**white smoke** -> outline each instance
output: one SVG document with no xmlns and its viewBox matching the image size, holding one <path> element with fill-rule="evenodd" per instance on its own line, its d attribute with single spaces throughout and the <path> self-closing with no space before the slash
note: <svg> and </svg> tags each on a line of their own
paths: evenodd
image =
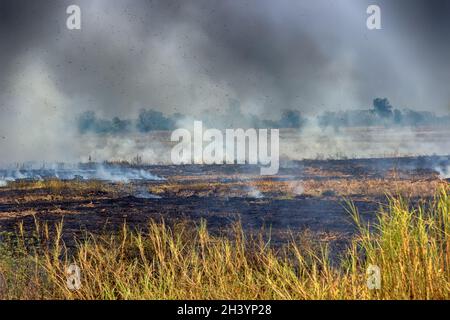
<svg viewBox="0 0 450 320">
<path fill-rule="evenodd" d="M 134 193 L 134 197 L 136 198 L 145 199 L 160 199 L 161 197 L 157 195 L 151 194 L 145 186 L 138 188 L 138 190 Z"/>
<path fill-rule="evenodd" d="M 450 166 L 442 167 L 443 166 L 439 166 L 434 169 L 439 173 L 439 174 L 440 179 L 450 179 Z"/>
<path fill-rule="evenodd" d="M 248 189 L 247 196 L 251 198 L 260 199 L 264 198 L 264 196 L 262 192 L 255 187 L 253 186 L 249 186 Z"/>
<path fill-rule="evenodd" d="M 92 168 L 81 168 L 78 166 L 71 166 L 65 164 L 66 168 L 55 168 L 56 165 L 50 165 L 50 168 L 33 168 L 9 170 L 0 170 L 0 180 L 3 186 L 8 182 L 25 179 L 30 180 L 56 179 L 67 180 L 81 179 L 82 180 L 98 180 L 102 181 L 128 183 L 132 181 L 159 181 L 165 179 L 152 174 L 148 170 L 117 166 L 107 166 L 98 164 L 93 166 Z"/>
<path fill-rule="evenodd" d="M 337 132 L 330 128 L 320 128 L 316 123 L 312 122 L 300 132 L 293 130 L 280 130 L 280 153 L 282 157 L 295 160 L 310 159 L 334 159 L 357 158 L 374 158 L 431 155 L 446 155 L 450 147 L 449 130 L 444 128 L 434 128 L 390 127 L 366 127 L 342 128 Z"/>
<path fill-rule="evenodd" d="M 163 180 L 163 179 L 148 172 L 142 169 L 127 168 L 127 169 L 120 168 L 114 169 L 105 168 L 104 166 L 99 166 L 92 176 L 87 175 L 82 178 L 88 179 L 101 180 L 106 181 L 117 182 L 128 183 L 132 180 Z"/>
<path fill-rule="evenodd" d="M 305 190 L 302 181 L 292 181 L 288 183 L 288 184 L 292 193 L 298 196 L 302 195 L 303 194 Z"/>
<path fill-rule="evenodd" d="M 56 81 L 48 71 L 48 67 L 37 52 L 34 56 L 27 55 L 21 56 L 24 68 L 16 74 L 9 81 L 0 96 L 6 102 L 4 105 L 8 111 L 2 111 L 2 117 L 7 115 L 8 121 L 2 121 L 0 132 L 4 139 L 0 139 L 0 147 L 2 151 L 0 162 L 5 163 L 22 160 L 67 161 L 73 159 L 72 148 L 74 140 L 72 134 L 75 130 L 75 126 L 71 124 L 71 101 L 61 92 Z"/>
</svg>

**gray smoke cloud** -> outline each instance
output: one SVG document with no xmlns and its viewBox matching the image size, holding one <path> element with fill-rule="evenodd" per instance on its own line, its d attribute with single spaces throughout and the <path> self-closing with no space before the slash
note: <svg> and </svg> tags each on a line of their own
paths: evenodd
<svg viewBox="0 0 450 320">
<path fill-rule="evenodd" d="M 75 118 L 83 112 L 93 110 L 99 118 L 137 119 L 141 109 L 151 109 L 167 115 L 179 112 L 194 117 L 206 114 L 226 114 L 230 99 L 240 100 L 242 113 L 257 115 L 264 119 L 279 119 L 285 109 L 295 110 L 309 116 L 328 110 L 368 109 L 374 97 L 388 97 L 396 107 L 444 113 L 450 110 L 450 94 L 447 87 L 450 80 L 449 2 L 444 0 L 426 1 L 377 1 L 382 11 L 382 30 L 371 31 L 366 28 L 366 8 L 373 1 L 330 1 L 260 0 L 114 1 L 51 1 L 3 0 L 0 5 L 0 56 L 2 68 L 0 75 L 0 138 L 1 162 L 32 160 L 62 161 L 79 159 L 86 156 L 86 143 L 79 139 Z M 71 4 L 80 5 L 82 12 L 82 31 L 71 31 L 66 28 L 66 7 Z"/>
</svg>

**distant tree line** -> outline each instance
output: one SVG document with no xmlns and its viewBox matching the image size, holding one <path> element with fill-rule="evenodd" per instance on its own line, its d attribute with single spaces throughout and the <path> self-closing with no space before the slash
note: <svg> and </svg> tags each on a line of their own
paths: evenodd
<svg viewBox="0 0 450 320">
<path fill-rule="evenodd" d="M 386 98 L 375 98 L 371 109 L 363 110 L 349 110 L 332 112 L 328 111 L 316 116 L 317 124 L 322 128 L 330 127 L 338 130 L 342 127 L 398 126 L 419 126 L 450 125 L 450 116 L 437 116 L 431 112 L 395 109 Z M 96 112 L 90 111 L 82 113 L 77 120 L 79 132 L 83 134 L 87 133 L 104 134 L 122 134 L 132 132 L 139 132 L 143 133 L 161 130 L 173 130 L 177 128 L 181 120 L 189 118 L 179 113 L 166 115 L 158 111 L 141 109 L 136 120 L 132 120 L 115 117 L 110 120 L 97 117 Z M 206 114 L 199 120 L 203 120 L 207 126 L 218 128 L 293 128 L 300 129 L 312 120 L 303 117 L 299 111 L 289 109 L 282 112 L 281 117 L 277 120 L 265 120 L 255 115 L 242 113 L 239 102 L 231 99 L 228 112 L 224 115 L 212 113 Z"/>
<path fill-rule="evenodd" d="M 337 130 L 342 127 L 359 127 L 382 126 L 417 126 L 450 125 L 450 116 L 437 116 L 431 112 L 424 111 L 404 110 L 395 109 L 390 103 L 387 98 L 377 98 L 373 100 L 373 108 L 368 110 L 353 110 L 333 112 L 326 112 L 318 116 L 318 122 L 321 127 L 331 127 Z"/>
<path fill-rule="evenodd" d="M 78 117 L 77 122 L 79 132 L 83 134 L 88 133 L 93 133 L 102 135 L 113 134 L 121 134 L 133 132 L 137 132 L 144 133 L 152 131 L 165 130 L 173 130 L 177 128 L 180 121 L 188 117 L 179 113 L 167 116 L 158 111 L 141 109 L 139 113 L 137 119 L 132 120 L 115 117 L 110 120 L 99 118 L 94 111 L 90 111 L 84 112 Z M 202 119 L 208 127 L 229 128 L 239 127 L 246 128 L 250 127 L 257 128 L 299 128 L 307 121 L 301 117 L 300 112 L 292 110 L 285 110 L 279 120 L 264 120 L 254 115 L 241 114 L 239 103 L 232 101 L 228 112 L 224 115 L 213 114 L 204 116 Z"/>
<path fill-rule="evenodd" d="M 123 120 L 117 117 L 110 120 L 101 119 L 96 116 L 95 112 L 89 111 L 82 113 L 79 117 L 77 122 L 79 131 L 81 133 L 112 134 L 122 134 L 136 131 L 141 132 L 146 132 L 160 130 L 174 130 L 177 118 L 182 116 L 176 114 L 171 117 L 165 117 L 162 112 L 151 110 L 140 110 L 137 120 Z"/>
</svg>

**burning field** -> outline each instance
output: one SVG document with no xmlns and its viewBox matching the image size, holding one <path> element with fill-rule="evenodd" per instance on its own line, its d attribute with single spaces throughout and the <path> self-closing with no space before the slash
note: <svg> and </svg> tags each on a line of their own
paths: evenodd
<svg viewBox="0 0 450 320">
<path fill-rule="evenodd" d="M 449 157 L 417 157 L 411 158 L 362 159 L 358 160 L 310 160 L 285 162 L 276 178 L 260 176 L 258 167 L 245 165 L 193 165 L 175 166 L 165 165 L 141 166 L 126 164 L 82 164 L 75 167 L 42 168 L 3 171 L 6 183 L 0 190 L 0 226 L 3 231 L 13 231 L 21 222 L 26 230 L 33 230 L 37 221 L 53 224 L 64 220 L 63 238 L 68 246 L 86 232 L 97 233 L 107 230 L 118 230 L 124 222 L 132 228 L 143 228 L 150 219 L 172 221 L 188 220 L 198 222 L 205 218 L 210 229 L 217 232 L 226 232 L 228 227 L 239 221 L 245 230 L 253 232 L 265 231 L 273 244 L 285 244 L 294 233 L 307 232 L 318 241 L 340 246 L 350 239 L 354 231 L 354 226 L 348 213 L 346 201 L 352 201 L 364 217 L 369 220 L 375 217 L 375 212 L 386 203 L 389 196 L 402 196 L 414 202 L 425 201 L 432 198 L 440 188 L 448 184 L 443 173 L 449 165 Z"/>
<path fill-rule="evenodd" d="M 250 129 L 236 139 L 236 148 L 227 146 L 222 156 L 232 155 L 232 164 L 204 164 L 196 159 L 209 162 L 221 152 L 222 144 L 210 154 L 201 137 L 197 141 L 194 127 L 193 154 L 190 145 L 183 152 L 194 156 L 190 164 L 173 164 L 173 151 L 186 141 L 175 144 L 167 131 L 155 131 L 148 135 L 125 134 L 80 135 L 79 145 L 88 159 L 79 163 L 26 162 L 7 165 L 0 169 L 0 298 L 9 299 L 398 299 L 449 298 L 450 256 L 449 186 L 450 172 L 450 156 L 414 156 L 410 154 L 431 154 L 448 149 L 448 128 L 395 129 L 399 135 L 379 127 L 359 130 L 343 128 L 333 133 L 310 128 L 277 130 L 269 153 L 258 152 L 259 162 L 252 165 L 250 151 L 261 150 L 261 138 L 253 139 L 261 130 Z M 262 168 L 276 168 L 277 174 L 264 175 Z M 403 140 L 418 142 L 415 150 Z M 375 281 L 368 284 L 369 277 L 373 272 Z M 221 130 L 208 131 L 221 137 Z M 310 157 L 300 157 L 302 150 Z"/>
<path fill-rule="evenodd" d="M 9 44 L 0 50 L 0 299 L 268 299 L 450 299 L 450 71 L 449 66 L 450 2 L 438 0 L 360 1 L 281 1 L 259 0 L 231 1 L 178 0 L 162 1 L 50 1 L 0 0 L 0 43 Z"/>
<path fill-rule="evenodd" d="M 187 165 L 183 166 L 155 165 L 150 166 L 121 163 L 85 164 L 34 169 L 1 170 L 4 183 L 0 190 L 0 223 L 2 243 L 0 247 L 0 294 L 1 298 L 128 299 L 320 299 L 448 298 L 448 247 L 449 211 L 447 170 L 450 158 L 437 156 L 352 160 L 311 160 L 283 162 L 277 177 L 260 176 L 258 167 L 243 165 Z M 366 270 L 374 265 L 384 270 L 382 276 L 383 290 L 371 290 L 366 283 Z M 68 272 L 74 262 L 79 274 L 78 280 L 69 283 Z"/>
</svg>

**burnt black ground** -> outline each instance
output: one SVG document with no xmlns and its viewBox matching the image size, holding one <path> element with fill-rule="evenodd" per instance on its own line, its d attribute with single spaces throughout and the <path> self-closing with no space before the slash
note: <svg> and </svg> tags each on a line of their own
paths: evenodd
<svg viewBox="0 0 450 320">
<path fill-rule="evenodd" d="M 119 230 L 124 222 L 132 228 L 145 229 L 149 219 L 164 220 L 169 223 L 186 220 L 198 223 L 205 218 L 209 228 L 214 234 L 225 231 L 235 222 L 240 221 L 245 231 L 249 233 L 264 229 L 265 237 L 277 246 L 291 240 L 291 236 L 306 231 L 310 232 L 318 241 L 330 244 L 333 248 L 342 249 L 356 230 L 347 211 L 344 199 L 331 195 L 324 195 L 315 197 L 302 195 L 283 199 L 265 194 L 263 198 L 216 196 L 164 196 L 160 198 L 140 198 L 128 192 L 120 192 L 112 196 L 107 193 L 99 191 L 88 199 L 79 198 L 48 201 L 4 201 L 0 203 L 0 231 L 12 231 L 16 229 L 19 222 L 23 222 L 26 231 L 30 234 L 34 231 L 35 219 L 50 225 L 64 221 L 63 239 L 69 247 L 74 244 L 74 237 L 81 238 L 88 232 L 97 233 Z M 288 162 L 280 171 L 280 179 L 341 179 L 341 174 L 363 179 L 383 179 L 387 171 L 395 167 L 401 172 L 422 179 L 436 179 L 435 167 L 448 165 L 450 157 L 422 157 L 416 158 L 304 161 Z M 191 177 L 196 177 L 203 181 L 219 181 L 225 183 L 259 171 L 258 167 L 250 166 L 139 166 L 173 182 L 189 185 Z M 365 220 L 371 220 L 375 218 L 378 207 L 387 203 L 384 195 L 367 199 L 358 195 L 352 199 Z M 14 199 L 25 194 L 45 193 L 45 190 L 13 190 L 6 188 L 0 188 L 0 198 Z M 305 168 L 321 170 L 325 173 L 330 172 L 338 172 L 338 177 L 331 174 L 312 174 Z M 165 182 L 138 182 L 134 184 L 146 188 L 152 184 Z"/>
</svg>

